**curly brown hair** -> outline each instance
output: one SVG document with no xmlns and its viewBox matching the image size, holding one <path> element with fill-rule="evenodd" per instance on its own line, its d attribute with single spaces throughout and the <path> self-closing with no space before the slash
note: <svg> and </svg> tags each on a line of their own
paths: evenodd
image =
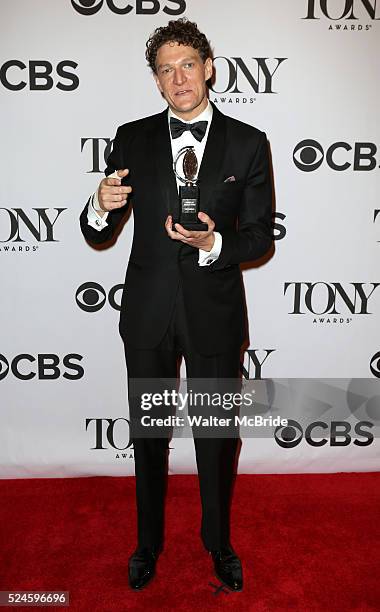
<svg viewBox="0 0 380 612">
<path fill-rule="evenodd" d="M 146 43 L 146 51 L 145 55 L 149 65 L 154 73 L 156 73 L 156 58 L 158 50 L 163 44 L 172 41 L 182 45 L 187 45 L 192 47 L 198 51 L 203 62 L 208 58 L 212 56 L 211 48 L 209 42 L 204 34 L 200 32 L 196 23 L 190 21 L 186 18 L 179 18 L 181 19 L 169 21 L 167 26 L 156 28 Z"/>
</svg>

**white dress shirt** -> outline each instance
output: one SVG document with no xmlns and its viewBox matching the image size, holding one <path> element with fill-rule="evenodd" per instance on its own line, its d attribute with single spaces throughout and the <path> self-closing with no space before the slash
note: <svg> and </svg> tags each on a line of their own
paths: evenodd
<svg viewBox="0 0 380 612">
<path fill-rule="evenodd" d="M 206 120 L 208 123 L 205 135 L 200 142 L 193 136 L 189 130 L 185 130 L 181 136 L 174 139 L 170 136 L 172 153 L 173 160 L 181 148 L 189 145 L 193 146 L 198 162 L 198 171 L 201 164 L 204 152 L 212 119 L 213 110 L 209 101 L 206 109 L 199 115 L 186 123 L 193 123 Z M 99 231 L 108 225 L 106 219 L 109 213 L 106 211 L 102 217 L 96 212 L 101 210 L 98 199 L 97 190 L 91 198 L 88 208 L 87 217 L 89 225 Z M 219 257 L 222 246 L 222 235 L 218 232 L 214 232 L 215 242 L 210 252 L 199 249 L 198 265 L 202 266 L 210 265 Z M 168 116 L 168 130 L 169 128 L 170 117 L 174 117 L 182 121 L 184 121 L 174 113 L 169 107 Z M 177 190 L 182 183 L 176 176 Z M 118 178 L 116 170 L 109 178 Z"/>
</svg>

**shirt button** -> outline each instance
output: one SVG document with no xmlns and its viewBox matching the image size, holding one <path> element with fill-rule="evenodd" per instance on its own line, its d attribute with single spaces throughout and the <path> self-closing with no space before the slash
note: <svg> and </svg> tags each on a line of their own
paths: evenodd
<svg viewBox="0 0 380 612">
<path fill-rule="evenodd" d="M 95 222 L 97 226 L 100 226 L 101 224 L 101 222 L 98 218 Z"/>
</svg>

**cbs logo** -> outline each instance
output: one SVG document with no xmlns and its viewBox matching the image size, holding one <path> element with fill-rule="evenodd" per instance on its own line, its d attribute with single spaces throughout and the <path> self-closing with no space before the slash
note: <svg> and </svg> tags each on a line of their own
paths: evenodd
<svg viewBox="0 0 380 612">
<path fill-rule="evenodd" d="M 321 144 L 315 140 L 309 139 L 305 139 L 297 144 L 293 151 L 293 159 L 294 163 L 299 170 L 306 172 L 311 172 L 317 170 L 322 164 L 325 159 L 328 166 L 335 171 L 345 171 L 351 167 L 355 171 L 370 171 L 377 167 L 375 156 L 377 152 L 377 147 L 374 143 L 366 142 L 356 142 L 353 147 L 349 144 L 345 142 L 338 142 L 334 143 L 327 148 L 325 153 Z"/>
<path fill-rule="evenodd" d="M 60 357 L 55 354 L 38 354 L 36 357 L 29 354 L 19 354 L 9 361 L 4 355 L 0 354 L 0 380 L 3 380 L 8 374 L 10 370 L 16 378 L 20 380 L 30 380 L 37 377 L 40 380 L 53 380 L 57 379 L 62 375 L 63 378 L 71 380 L 78 380 L 84 376 L 84 369 L 78 362 L 82 360 L 84 356 L 74 353 L 63 356 L 62 363 L 60 367 Z"/>
<path fill-rule="evenodd" d="M 317 421 L 309 424 L 304 431 L 300 423 L 289 418 L 286 426 L 280 426 L 275 429 L 274 438 L 279 446 L 286 449 L 290 448 L 294 448 L 300 444 L 303 438 L 310 446 L 319 447 L 328 444 L 333 447 L 340 446 L 348 446 L 352 441 L 351 431 L 352 427 L 351 423 L 344 421 L 332 421 L 329 424 L 322 421 Z M 373 428 L 373 423 L 366 421 L 358 421 L 354 427 L 354 433 L 365 440 L 354 439 L 353 444 L 360 447 L 370 445 L 374 439 L 374 435 L 367 430 Z M 322 432 L 326 433 L 327 437 L 322 437 Z"/>
<path fill-rule="evenodd" d="M 103 308 L 107 299 L 107 295 L 103 287 L 99 284 L 95 282 L 86 282 L 77 289 L 75 297 L 78 307 L 86 312 L 96 312 Z M 111 288 L 108 294 L 108 301 L 111 307 L 119 311 L 121 310 L 121 301 L 116 300 L 118 292 L 122 293 L 124 286 L 123 284 L 118 284 Z"/>
<path fill-rule="evenodd" d="M 52 76 L 53 66 L 49 61 L 40 60 L 36 61 L 32 60 L 28 61 L 28 66 L 20 60 L 15 59 L 6 61 L 0 68 L 0 80 L 2 84 L 6 89 L 14 91 L 22 90 L 29 84 L 29 89 L 33 91 L 51 90 L 54 86 L 55 80 Z M 55 69 L 56 75 L 61 79 L 57 81 L 55 87 L 63 91 L 72 91 L 79 87 L 79 78 L 73 71 L 79 66 L 76 62 L 69 60 L 63 60 L 57 64 Z"/>
<path fill-rule="evenodd" d="M 100 11 L 104 3 L 104 0 L 71 0 L 72 7 L 80 14 L 86 16 L 94 15 Z M 161 3 L 157 0 L 135 0 L 135 10 L 137 15 L 156 15 L 161 9 Z M 185 0 L 168 0 L 162 10 L 163 12 L 169 15 L 179 15 L 185 12 L 186 8 L 186 4 Z M 127 0 L 125 0 L 124 6 L 116 6 L 120 4 L 120 0 L 115 4 L 115 0 L 105 0 L 108 7 L 114 14 L 123 15 L 132 12 L 134 8 Z"/>
</svg>

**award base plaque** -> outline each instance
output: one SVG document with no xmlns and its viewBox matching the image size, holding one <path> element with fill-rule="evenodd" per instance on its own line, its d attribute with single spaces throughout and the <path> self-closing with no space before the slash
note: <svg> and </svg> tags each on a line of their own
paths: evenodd
<svg viewBox="0 0 380 612">
<path fill-rule="evenodd" d="M 178 222 L 185 229 L 191 231 L 208 231 L 208 224 L 200 221 L 198 217 L 200 198 L 200 191 L 195 178 L 198 168 L 198 162 L 194 151 L 194 147 L 190 146 L 186 146 L 179 151 L 173 165 L 174 171 L 178 179 L 185 184 L 179 187 L 179 214 L 178 218 L 173 219 L 173 225 Z M 177 162 L 182 155 L 184 155 L 183 164 L 183 168 L 184 178 L 177 171 Z"/>
<path fill-rule="evenodd" d="M 208 225 L 200 221 L 197 215 L 198 211 L 199 197 L 199 186 L 189 183 L 184 186 L 180 186 L 179 191 L 180 213 L 180 218 L 173 221 L 173 225 L 177 222 L 181 224 L 184 229 L 191 231 L 208 231 Z"/>
</svg>

